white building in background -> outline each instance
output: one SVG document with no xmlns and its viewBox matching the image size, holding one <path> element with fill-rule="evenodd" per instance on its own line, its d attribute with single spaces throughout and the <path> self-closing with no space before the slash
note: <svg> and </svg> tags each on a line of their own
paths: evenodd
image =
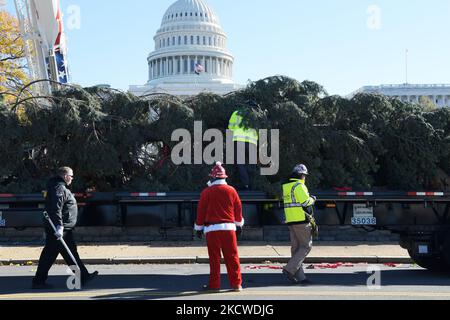
<svg viewBox="0 0 450 320">
<path fill-rule="evenodd" d="M 147 58 L 149 72 L 147 84 L 139 86 L 135 85 L 130 86 L 129 92 L 139 96 L 155 93 L 166 93 L 181 96 L 192 96 L 202 92 L 210 92 L 222 95 L 242 88 L 233 82 L 233 70 L 234 58 L 227 50 L 227 37 L 219 22 L 218 15 L 202 0 L 178 0 L 167 10 L 163 17 L 161 26 L 154 37 L 155 49 Z"/>
<path fill-rule="evenodd" d="M 377 93 L 392 97 L 396 97 L 405 102 L 420 103 L 422 97 L 426 97 L 438 107 L 450 106 L 450 85 L 441 84 L 425 84 L 421 85 L 413 84 L 405 84 L 401 85 L 391 85 L 369 86 L 364 86 L 351 95 L 353 96 L 357 93 Z"/>
</svg>

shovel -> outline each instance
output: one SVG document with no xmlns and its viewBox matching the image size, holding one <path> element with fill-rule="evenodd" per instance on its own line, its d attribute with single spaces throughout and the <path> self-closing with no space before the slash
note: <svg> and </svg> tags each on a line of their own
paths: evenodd
<svg viewBox="0 0 450 320">
<path fill-rule="evenodd" d="M 77 270 L 81 270 L 80 269 L 76 260 L 63 238 L 63 237 L 58 238 L 58 239 L 62 244 L 69 255 L 77 268 Z M 49 222 L 55 233 L 57 231 L 55 226 L 51 219 L 46 211 L 44 211 L 43 214 L 45 219 Z"/>
</svg>

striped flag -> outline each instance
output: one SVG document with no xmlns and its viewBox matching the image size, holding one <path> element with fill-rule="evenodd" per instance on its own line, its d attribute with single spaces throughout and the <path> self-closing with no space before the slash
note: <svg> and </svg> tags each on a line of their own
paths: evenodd
<svg viewBox="0 0 450 320">
<path fill-rule="evenodd" d="M 65 34 L 63 28 L 63 24 L 61 10 L 60 12 L 59 2 L 58 5 L 56 19 L 58 23 L 58 34 L 54 46 L 55 52 L 55 56 L 57 67 L 57 74 L 58 82 L 63 83 L 68 83 L 69 77 L 69 71 L 66 58 L 66 41 Z"/>
<path fill-rule="evenodd" d="M 204 68 L 200 63 L 196 63 L 195 66 L 194 70 L 197 75 L 200 75 L 203 71 L 204 73 Z"/>
</svg>

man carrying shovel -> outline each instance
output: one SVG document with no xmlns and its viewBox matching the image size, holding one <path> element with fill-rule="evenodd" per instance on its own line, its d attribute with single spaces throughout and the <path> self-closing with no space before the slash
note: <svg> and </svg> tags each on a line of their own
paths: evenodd
<svg viewBox="0 0 450 320">
<path fill-rule="evenodd" d="M 76 200 L 73 194 L 68 188 L 71 184 L 73 180 L 73 170 L 68 167 L 63 167 L 58 170 L 58 175 L 50 179 L 47 185 L 46 206 L 46 210 L 48 217 L 45 222 L 45 229 L 46 233 L 45 246 L 41 254 L 36 275 L 33 279 L 32 284 L 32 289 L 49 289 L 53 287 L 46 283 L 48 276 L 48 272 L 60 253 L 67 264 L 79 269 L 80 281 L 82 286 L 98 275 L 98 272 L 89 273 L 84 264 L 79 257 L 73 235 L 73 230 L 77 223 L 78 209 Z M 72 261 L 74 257 L 76 261 Z"/>
</svg>

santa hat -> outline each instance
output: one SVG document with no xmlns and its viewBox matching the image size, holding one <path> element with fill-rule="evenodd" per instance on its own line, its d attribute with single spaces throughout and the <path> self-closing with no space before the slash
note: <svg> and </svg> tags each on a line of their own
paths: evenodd
<svg viewBox="0 0 450 320">
<path fill-rule="evenodd" d="M 212 170 L 209 176 L 215 179 L 224 179 L 228 178 L 228 177 L 224 168 L 223 167 L 221 162 L 216 162 L 216 164 L 214 168 Z"/>
</svg>

